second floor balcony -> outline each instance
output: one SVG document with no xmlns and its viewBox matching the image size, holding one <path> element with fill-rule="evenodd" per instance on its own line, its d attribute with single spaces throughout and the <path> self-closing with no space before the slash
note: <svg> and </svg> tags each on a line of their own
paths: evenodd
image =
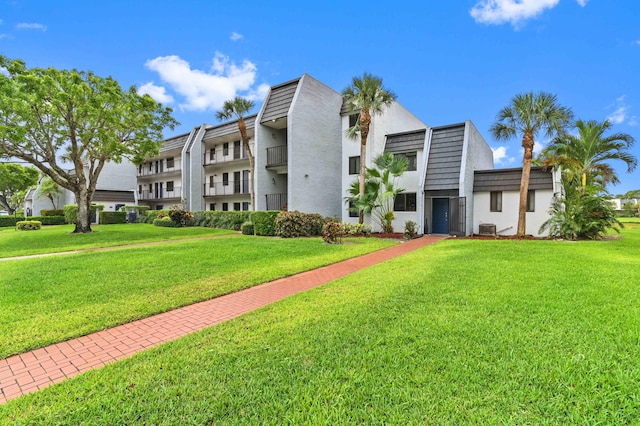
<svg viewBox="0 0 640 426">
<path fill-rule="evenodd" d="M 249 180 L 238 180 L 236 181 L 226 181 L 212 182 L 204 184 L 204 197 L 219 196 L 232 195 L 245 194 L 249 194 Z"/>
<path fill-rule="evenodd" d="M 162 188 L 151 190 L 143 190 L 138 193 L 138 200 L 149 200 L 172 199 L 181 199 L 182 195 L 181 187 L 174 187 L 169 190 Z"/>
</svg>

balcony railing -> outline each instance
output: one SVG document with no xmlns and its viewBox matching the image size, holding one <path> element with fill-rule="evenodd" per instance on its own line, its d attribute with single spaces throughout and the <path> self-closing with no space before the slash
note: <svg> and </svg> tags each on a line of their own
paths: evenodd
<svg viewBox="0 0 640 426">
<path fill-rule="evenodd" d="M 213 196 L 231 195 L 240 194 L 249 194 L 249 180 L 241 180 L 239 181 L 217 182 L 204 184 L 204 197 Z"/>
<path fill-rule="evenodd" d="M 287 193 L 282 193 L 280 194 L 266 194 L 266 210 L 287 210 Z"/>
<path fill-rule="evenodd" d="M 169 199 L 181 198 L 182 194 L 181 187 L 175 187 L 174 185 L 173 190 L 169 191 L 163 188 L 163 189 L 158 188 L 158 190 L 143 190 L 138 193 L 138 200 Z"/>
<path fill-rule="evenodd" d="M 212 156 L 210 152 L 206 152 L 203 156 L 203 164 L 204 166 L 223 163 L 249 159 L 244 149 L 240 151 L 239 157 L 231 148 L 228 155 L 223 155 L 223 151 L 216 151 Z"/>
<path fill-rule="evenodd" d="M 287 145 L 283 145 L 274 147 L 267 148 L 267 167 L 283 166 L 287 165 L 288 161 L 287 152 Z"/>
<path fill-rule="evenodd" d="M 137 176 L 140 177 L 149 176 L 153 176 L 168 173 L 181 171 L 181 168 L 178 162 L 174 167 L 169 168 L 165 167 L 163 168 L 159 168 L 157 172 L 155 171 L 155 167 L 152 168 L 152 170 L 149 170 L 148 166 L 143 166 L 143 168 L 138 170 Z"/>
</svg>

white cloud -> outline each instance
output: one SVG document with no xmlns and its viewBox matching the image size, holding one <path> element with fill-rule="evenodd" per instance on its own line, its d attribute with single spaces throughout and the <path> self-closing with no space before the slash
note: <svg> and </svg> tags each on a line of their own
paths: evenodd
<svg viewBox="0 0 640 426">
<path fill-rule="evenodd" d="M 494 164 L 499 165 L 507 165 L 511 164 L 515 162 L 515 158 L 507 156 L 507 147 L 503 146 L 500 146 L 496 148 L 492 148 L 493 154 Z"/>
<path fill-rule="evenodd" d="M 139 87 L 137 91 L 139 95 L 147 94 L 152 97 L 156 101 L 165 104 L 169 104 L 173 102 L 173 97 L 166 93 L 166 88 L 159 86 L 154 85 L 151 81 Z"/>
<path fill-rule="evenodd" d="M 18 29 L 35 30 L 45 31 L 48 29 L 45 25 L 37 23 L 20 23 L 16 25 L 17 30 Z"/>
<path fill-rule="evenodd" d="M 626 122 L 629 125 L 634 126 L 638 124 L 637 117 L 629 114 L 631 108 L 625 101 L 626 95 L 622 95 L 616 99 L 614 103 L 609 106 L 609 109 L 613 108 L 614 110 L 607 116 L 607 120 L 608 120 L 613 124 L 622 124 Z"/>
<path fill-rule="evenodd" d="M 640 45 L 640 40 L 636 40 L 634 43 L 637 45 Z"/>
<path fill-rule="evenodd" d="M 231 37 L 230 35 L 230 40 L 235 41 L 237 41 L 243 38 L 243 35 L 236 32 L 232 32 Z"/>
<path fill-rule="evenodd" d="M 589 0 L 577 0 L 577 2 L 580 6 L 585 7 L 588 1 Z"/>
<path fill-rule="evenodd" d="M 480 0 L 469 12 L 476 22 L 491 24 L 500 24 L 508 22 L 515 26 L 524 20 L 532 18 L 542 13 L 546 9 L 554 8 L 561 0 Z"/>
<path fill-rule="evenodd" d="M 146 61 L 145 66 L 149 69 L 157 72 L 163 82 L 167 83 L 172 91 L 184 98 L 184 102 L 179 105 L 183 110 L 197 111 L 216 110 L 222 107 L 225 100 L 232 99 L 241 92 L 245 92 L 244 96 L 252 96 L 257 97 L 264 93 L 264 87 L 260 86 L 255 90 L 252 86 L 254 85 L 257 68 L 251 61 L 244 60 L 240 66 L 221 53 L 216 52 L 210 71 L 204 71 L 191 68 L 190 64 L 176 55 L 160 57 Z"/>
</svg>

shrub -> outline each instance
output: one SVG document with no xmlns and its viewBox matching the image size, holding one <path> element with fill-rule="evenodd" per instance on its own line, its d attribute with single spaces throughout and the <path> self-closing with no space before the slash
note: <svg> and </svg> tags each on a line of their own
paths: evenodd
<svg viewBox="0 0 640 426">
<path fill-rule="evenodd" d="M 63 210 L 65 219 L 67 224 L 75 224 L 77 220 L 77 216 L 78 206 L 75 204 L 64 205 Z"/>
<path fill-rule="evenodd" d="M 280 211 L 259 211 L 254 213 L 253 218 L 254 227 L 255 235 L 266 236 L 275 236 L 275 221 Z"/>
<path fill-rule="evenodd" d="M 52 209 L 50 210 L 41 210 L 40 212 L 41 216 L 64 216 L 64 211 L 60 209 Z"/>
<path fill-rule="evenodd" d="M 64 216 L 33 216 L 29 218 L 31 219 L 29 220 L 35 220 L 40 221 L 42 225 L 62 225 L 66 223 L 66 220 Z"/>
<path fill-rule="evenodd" d="M 154 226 L 165 227 L 178 227 L 178 225 L 173 221 L 172 221 L 170 217 L 166 216 L 162 218 L 157 218 L 153 220 L 153 224 Z"/>
<path fill-rule="evenodd" d="M 342 222 L 341 224 L 343 235 L 362 235 L 366 236 L 372 233 L 372 229 L 371 225 L 366 224 L 354 223 Z"/>
<path fill-rule="evenodd" d="M 283 211 L 278 214 L 275 221 L 275 234 L 284 238 L 289 238 L 313 236 L 319 236 L 323 235 L 323 228 L 325 220 L 320 214 L 306 214 L 298 211 L 290 212 Z"/>
<path fill-rule="evenodd" d="M 253 221 L 251 220 L 253 213 L 248 211 L 202 211 L 193 213 L 195 223 L 201 226 L 239 231 L 243 223 Z"/>
<path fill-rule="evenodd" d="M 241 231 L 243 235 L 255 235 L 254 224 L 251 222 L 246 222 L 241 225 Z"/>
<path fill-rule="evenodd" d="M 43 224 L 39 221 L 35 220 L 30 220 L 26 221 L 18 221 L 16 224 L 16 229 L 19 230 L 40 230 L 42 225 Z"/>
<path fill-rule="evenodd" d="M 0 216 L 0 227 L 7 227 L 11 226 L 15 227 L 17 222 L 24 219 L 22 218 L 24 217 L 4 216 Z"/>
<path fill-rule="evenodd" d="M 168 215 L 171 219 L 178 227 L 182 227 L 189 226 L 193 217 L 192 213 L 187 210 L 180 204 L 172 205 L 169 211 Z"/>
<path fill-rule="evenodd" d="M 416 237 L 417 235 L 417 231 L 416 229 L 417 223 L 413 221 L 409 220 L 405 222 L 404 235 L 405 239 L 411 239 Z"/>
<path fill-rule="evenodd" d="M 332 244 L 342 244 L 343 228 L 341 224 L 333 221 L 325 223 L 324 228 L 323 239 L 325 243 Z"/>
<path fill-rule="evenodd" d="M 127 214 L 125 211 L 109 212 L 102 211 L 100 214 L 100 224 L 116 224 L 127 223 Z"/>
</svg>

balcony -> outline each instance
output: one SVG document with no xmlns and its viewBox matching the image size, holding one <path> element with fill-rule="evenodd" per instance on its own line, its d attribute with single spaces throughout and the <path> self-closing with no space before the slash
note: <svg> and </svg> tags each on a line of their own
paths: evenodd
<svg viewBox="0 0 640 426">
<path fill-rule="evenodd" d="M 182 171 L 178 162 L 174 167 L 159 167 L 156 172 L 155 168 L 150 169 L 146 165 L 141 168 L 138 168 L 137 177 L 146 177 L 163 175 Z"/>
<path fill-rule="evenodd" d="M 287 173 L 288 156 L 287 149 L 287 145 L 283 145 L 274 147 L 267 148 L 267 162 L 266 167 L 271 169 L 275 169 L 277 173 L 282 174 Z"/>
<path fill-rule="evenodd" d="M 265 194 L 266 200 L 266 210 L 287 210 L 287 193 L 282 193 L 278 194 Z"/>
<path fill-rule="evenodd" d="M 172 199 L 181 199 L 182 195 L 181 187 L 174 187 L 173 190 L 169 191 L 163 189 L 153 190 L 154 191 L 147 190 L 143 190 L 138 193 L 138 200 L 149 200 Z"/>
<path fill-rule="evenodd" d="M 249 180 L 239 180 L 241 181 L 216 182 L 204 184 L 204 193 L 203 193 L 205 197 L 220 196 L 244 194 L 249 194 Z"/>
<path fill-rule="evenodd" d="M 229 149 L 228 148 L 226 156 L 224 153 L 226 151 L 220 149 L 213 151 L 209 150 L 203 154 L 203 166 L 213 165 L 217 164 L 241 161 L 245 161 L 248 160 L 248 155 L 243 146 L 239 147 L 234 146 Z"/>
</svg>

